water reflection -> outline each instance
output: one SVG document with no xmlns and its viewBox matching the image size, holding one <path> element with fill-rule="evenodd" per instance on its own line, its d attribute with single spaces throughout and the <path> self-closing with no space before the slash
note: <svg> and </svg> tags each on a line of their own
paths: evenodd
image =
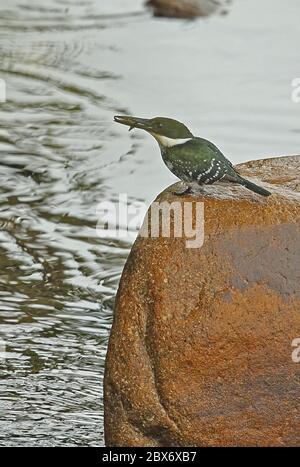
<svg viewBox="0 0 300 467">
<path fill-rule="evenodd" d="M 126 113 L 144 116 L 168 115 L 183 120 L 194 130 L 217 143 L 236 162 L 263 155 L 294 151 L 298 146 L 298 108 L 289 101 L 289 85 L 297 53 L 290 45 L 297 43 L 299 8 L 286 13 L 289 21 L 284 22 L 280 0 L 272 1 L 272 17 L 266 14 L 260 17 L 261 1 L 237 2 L 229 16 L 191 23 L 153 19 L 141 0 L 34 1 L 29 4 L 18 0 L 2 0 L 0 8 L 0 78 L 7 82 L 7 102 L 0 105 L 0 337 L 6 346 L 5 359 L 0 356 L 0 445 L 99 445 L 103 443 L 102 376 L 108 334 L 112 319 L 113 301 L 121 271 L 129 251 L 130 242 L 114 238 L 98 238 L 96 231 L 96 206 L 103 200 L 117 200 L 119 193 L 127 193 L 130 201 L 141 200 L 149 203 L 163 188 L 174 180 L 162 163 L 152 140 L 139 132 L 129 134 L 111 122 L 114 114 Z M 289 34 L 290 40 L 280 42 L 274 58 L 275 30 L 281 39 Z M 260 31 L 270 31 L 272 43 L 260 41 Z M 271 69 L 275 78 L 264 87 Z M 264 67 L 260 62 L 260 52 L 264 58 Z M 258 16 L 264 23 L 257 25 Z"/>
<path fill-rule="evenodd" d="M 113 163 L 110 142 L 113 130 L 108 115 L 119 107 L 115 101 L 101 90 L 101 83 L 121 78 L 114 73 L 106 70 L 100 64 L 85 66 L 79 56 L 89 54 L 89 49 L 95 46 L 92 36 L 85 37 L 86 30 L 106 28 L 108 20 L 114 19 L 114 14 L 97 14 L 97 2 L 53 4 L 45 7 L 7 2 L 6 9 L 1 6 L 0 33 L 1 46 L 0 75 L 7 82 L 8 100 L 0 106 L 0 258 L 1 264 L 0 289 L 0 337 L 5 344 L 5 358 L 0 359 L 0 445 L 101 445 L 103 441 L 102 378 L 106 345 L 112 317 L 113 299 L 121 270 L 130 245 L 123 242 L 98 238 L 95 230 L 97 202 L 110 197 L 101 169 Z M 110 46 L 103 44 L 100 49 L 112 52 Z M 122 154 L 117 153 L 114 158 L 116 164 Z"/>
</svg>

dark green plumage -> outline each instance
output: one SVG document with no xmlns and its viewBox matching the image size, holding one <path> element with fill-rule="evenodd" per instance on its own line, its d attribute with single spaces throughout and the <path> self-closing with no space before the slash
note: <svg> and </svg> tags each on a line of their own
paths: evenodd
<svg viewBox="0 0 300 467">
<path fill-rule="evenodd" d="M 173 173 L 181 180 L 185 182 L 190 186 L 206 184 L 211 184 L 219 180 L 225 180 L 242 185 L 248 189 L 263 196 L 268 196 L 272 194 L 263 188 L 247 180 L 237 173 L 232 164 L 213 143 L 205 139 L 193 136 L 187 127 L 181 123 L 171 119 L 160 117 L 149 119 L 143 119 L 135 117 L 125 116 L 115 117 L 115 121 L 130 126 L 130 129 L 135 128 L 143 129 L 152 134 L 158 142 L 161 150 L 162 157 L 169 170 Z"/>
<path fill-rule="evenodd" d="M 226 159 L 218 148 L 207 140 L 201 138 L 193 137 L 193 138 L 182 144 L 170 147 L 161 147 L 162 157 L 168 168 L 180 179 L 187 182 L 212 183 L 222 178 L 225 173 L 228 172 L 234 175 L 234 170 L 231 163 Z"/>
</svg>

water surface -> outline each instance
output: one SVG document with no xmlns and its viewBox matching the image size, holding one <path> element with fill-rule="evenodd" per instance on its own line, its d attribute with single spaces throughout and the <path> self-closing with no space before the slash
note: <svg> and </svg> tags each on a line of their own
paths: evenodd
<svg viewBox="0 0 300 467">
<path fill-rule="evenodd" d="M 283 5 L 279 0 L 238 0 L 231 5 L 229 14 L 194 21 L 154 19 L 139 0 L 36 1 L 2 0 L 0 4 L 0 78 L 5 79 L 7 87 L 7 102 L 0 104 L 0 336 L 6 347 L 6 358 L 0 361 L 0 446 L 76 446 L 103 446 L 102 376 L 114 298 L 122 268 L 130 249 L 131 239 L 98 237 L 96 229 L 98 203 L 105 200 L 117 201 L 119 193 L 126 193 L 131 201 L 149 202 L 174 179 L 161 162 L 155 142 L 144 133 L 130 132 L 112 122 L 114 114 L 127 113 L 148 117 L 160 115 L 175 117 L 185 122 L 193 132 L 214 141 L 235 163 L 267 156 L 299 153 L 299 105 L 291 101 L 291 80 L 300 75 L 298 53 L 300 5 L 297 0 L 290 0 Z"/>
</svg>

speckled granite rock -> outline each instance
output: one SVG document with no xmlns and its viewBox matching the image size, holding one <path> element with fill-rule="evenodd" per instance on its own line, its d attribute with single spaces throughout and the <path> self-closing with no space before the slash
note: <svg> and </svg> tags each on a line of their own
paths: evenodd
<svg viewBox="0 0 300 467">
<path fill-rule="evenodd" d="M 226 12 L 225 7 L 228 5 L 229 1 L 223 0 L 150 0 L 146 3 L 151 6 L 153 10 L 155 16 L 173 17 L 182 18 L 192 18 L 204 16 L 208 16 L 216 11 Z"/>
<path fill-rule="evenodd" d="M 187 249 L 185 239 L 163 238 L 138 238 L 125 266 L 116 301 L 114 321 L 107 355 L 105 381 L 105 430 L 107 446 L 295 446 L 300 444 L 300 364 L 292 362 L 292 340 L 300 336 L 300 156 L 252 162 L 238 166 L 240 172 L 257 182 L 261 180 L 274 194 L 266 200 L 240 187 L 221 183 L 206 187 L 203 193 L 193 197 L 187 196 L 180 198 L 180 202 L 191 200 L 204 202 L 205 216 L 205 241 L 201 249 Z M 173 200 L 172 188 L 159 195 L 160 200 Z"/>
</svg>

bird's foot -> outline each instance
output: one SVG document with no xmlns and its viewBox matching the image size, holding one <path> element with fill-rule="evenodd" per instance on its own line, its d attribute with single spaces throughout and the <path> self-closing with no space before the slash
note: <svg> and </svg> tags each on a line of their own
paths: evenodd
<svg viewBox="0 0 300 467">
<path fill-rule="evenodd" d="M 192 192 L 192 188 L 188 185 L 183 184 L 180 188 L 179 188 L 173 191 L 172 190 L 172 194 L 176 195 L 177 196 L 181 196 L 189 194 Z"/>
</svg>

